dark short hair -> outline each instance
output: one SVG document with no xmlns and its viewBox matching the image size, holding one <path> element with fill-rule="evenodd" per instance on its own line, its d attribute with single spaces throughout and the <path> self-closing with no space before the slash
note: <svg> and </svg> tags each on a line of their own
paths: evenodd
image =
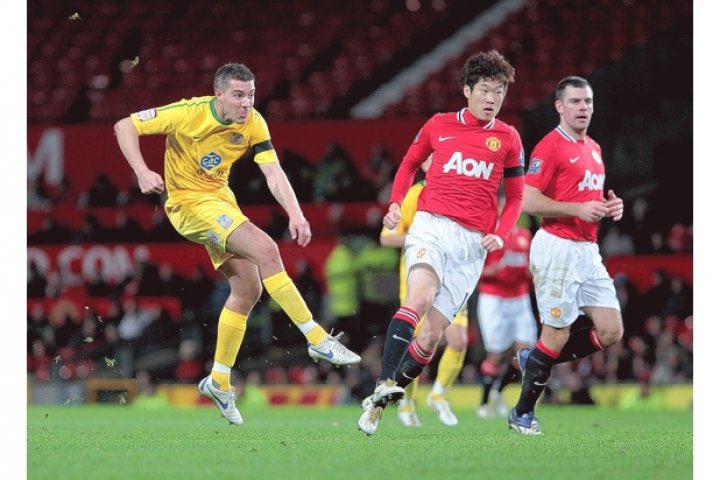
<svg viewBox="0 0 720 480">
<path fill-rule="evenodd" d="M 587 87 L 593 90 L 588 80 L 584 78 L 577 76 L 567 76 L 560 80 L 557 85 L 555 93 L 555 99 L 560 100 L 564 95 L 565 90 L 568 85 L 577 88 L 582 88 Z"/>
<path fill-rule="evenodd" d="M 227 86 L 228 80 L 231 79 L 242 81 L 251 81 L 255 80 L 254 74 L 252 72 L 248 67 L 243 64 L 235 63 L 227 63 L 219 68 L 215 73 L 213 85 L 214 89 L 224 90 Z"/>
<path fill-rule="evenodd" d="M 461 82 L 462 86 L 467 86 L 472 89 L 481 79 L 499 80 L 506 88 L 509 83 L 514 82 L 515 69 L 497 50 L 492 50 L 488 52 L 481 52 L 473 55 L 467 59 L 462 69 L 461 76 Z"/>
</svg>

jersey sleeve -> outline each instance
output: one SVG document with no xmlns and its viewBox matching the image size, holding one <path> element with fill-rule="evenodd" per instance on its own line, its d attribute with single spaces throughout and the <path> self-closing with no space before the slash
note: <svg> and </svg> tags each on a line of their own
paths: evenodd
<svg viewBox="0 0 720 480">
<path fill-rule="evenodd" d="M 277 155 L 271 142 L 269 128 L 264 118 L 255 110 L 253 110 L 253 127 L 251 131 L 251 136 L 249 140 L 249 145 L 252 149 L 254 154 L 254 162 L 259 165 L 271 163 L 275 163 L 279 161 Z"/>
<path fill-rule="evenodd" d="M 525 180 L 526 185 L 534 187 L 544 193 L 551 179 L 555 176 L 556 170 L 556 163 L 554 159 L 552 143 L 546 139 L 542 139 L 533 150 L 530 159 Z"/>
<path fill-rule="evenodd" d="M 521 140 L 517 132 L 513 127 L 513 141 L 509 150 L 503 175 L 503 186 L 506 200 L 505 205 L 501 213 L 497 228 L 494 233 L 506 241 L 511 231 L 516 224 L 522 211 L 523 192 L 525 183 L 524 170 L 524 154 Z"/>
<path fill-rule="evenodd" d="M 132 113 L 130 117 L 137 131 L 141 135 L 147 135 L 160 134 L 167 135 L 177 131 L 178 126 L 182 124 L 187 116 L 187 112 L 184 106 L 185 101 L 181 100 L 161 107 L 153 108 Z"/>
<path fill-rule="evenodd" d="M 390 203 L 400 203 L 408 191 L 414 180 L 416 171 L 432 152 L 432 146 L 430 140 L 431 136 L 430 132 L 433 127 L 435 116 L 428 120 L 418 133 L 405 155 L 396 173 L 390 198 Z"/>
</svg>

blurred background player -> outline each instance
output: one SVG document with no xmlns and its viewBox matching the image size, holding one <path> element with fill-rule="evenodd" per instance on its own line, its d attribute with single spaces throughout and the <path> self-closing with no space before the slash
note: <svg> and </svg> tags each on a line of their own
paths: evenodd
<svg viewBox="0 0 720 480">
<path fill-rule="evenodd" d="M 400 206 L 422 163 L 432 154 L 433 159 L 426 176 L 426 184 L 419 197 L 417 211 L 405 242 L 407 269 L 407 296 L 389 323 L 381 360 L 381 370 L 374 393 L 363 401 L 363 412 L 358 421 L 358 428 L 368 435 L 375 434 L 385 406 L 404 397 L 404 388 L 417 377 L 432 359 L 444 330 L 466 304 L 467 300 L 477 286 L 487 253 L 501 249 L 521 212 L 524 181 L 522 142 L 516 129 L 496 118 L 514 76 L 514 69 L 501 54 L 494 50 L 469 56 L 462 69 L 460 81 L 468 106 L 456 112 L 437 113 L 425 123 L 404 156 L 395 176 L 388 212 L 383 219 L 385 227 L 395 229 L 402 218 Z M 497 193 L 502 182 L 507 200 L 498 222 Z M 424 320 L 414 340 L 415 327 L 424 316 Z"/>
<path fill-rule="evenodd" d="M 479 326 L 486 354 L 480 368 L 481 380 L 483 389 L 480 403 L 476 412 L 480 418 L 506 417 L 509 412 L 502 395 L 502 390 L 518 376 L 518 370 L 510 360 L 518 350 L 534 346 L 537 339 L 537 327 L 530 297 L 531 276 L 529 269 L 529 253 L 531 233 L 528 229 L 516 225 L 511 231 L 507 241 L 502 249 L 488 254 L 479 285 L 477 312 Z M 500 209 L 504 203 L 504 196 L 500 196 L 498 204 Z"/>
<path fill-rule="evenodd" d="M 311 230 L 273 147 L 266 121 L 254 108 L 255 86 L 253 73 L 244 64 L 228 63 L 218 69 L 214 77 L 214 96 L 197 97 L 134 113 L 115 124 L 115 132 L 120 149 L 135 173 L 143 194 L 161 194 L 167 186 L 168 196 L 164 208 L 175 229 L 187 239 L 205 245 L 213 265 L 227 277 L 231 291 L 219 318 L 216 351 L 211 374 L 199 383 L 199 392 L 212 400 L 231 425 L 241 425 L 243 420 L 236 406 L 230 375 L 245 333 L 248 315 L 261 296 L 263 285 L 309 341 L 308 351 L 313 360 L 323 359 L 339 365 L 360 362 L 360 357 L 346 348 L 316 323 L 294 283 L 287 274 L 275 242 L 242 213 L 228 184 L 229 169 L 246 151 L 251 150 L 272 194 L 288 215 L 291 238 L 304 248 L 311 240 Z M 148 168 L 140 149 L 139 136 L 161 134 L 167 137 L 164 161 L 165 179 Z"/>
<path fill-rule="evenodd" d="M 438 415 L 439 420 L 445 425 L 452 426 L 459 424 L 457 417 L 453 412 L 445 395 L 448 388 L 454 383 L 463 367 L 467 345 L 467 333 L 468 321 L 467 310 L 465 306 L 455 317 L 452 322 L 444 331 L 446 346 L 438 366 L 437 377 L 433 384 L 433 388 L 426 401 L 427 406 Z M 424 177 L 432 161 L 431 154 L 418 171 L 418 180 L 408 191 L 401 205 L 401 221 L 393 231 L 385 227 L 381 230 L 380 243 L 384 246 L 403 248 L 406 236 L 416 212 L 418 197 L 425 184 Z M 416 410 L 416 403 L 413 397 L 419 381 L 416 379 L 405 387 L 405 397 L 398 401 L 398 415 L 402 424 L 409 427 L 418 427 L 422 425 Z M 406 275 L 404 251 L 400 258 L 399 296 L 401 305 L 406 297 Z M 419 321 L 415 331 L 416 334 L 423 320 Z"/>
<path fill-rule="evenodd" d="M 553 365 L 585 357 L 619 342 L 624 332 L 619 303 L 613 281 L 602 262 L 597 241 L 599 221 L 607 217 L 619 222 L 623 215 L 623 201 L 611 190 L 604 197 L 605 168 L 600 147 L 587 133 L 594 109 L 593 91 L 588 81 L 581 77 L 570 76 L 562 79 L 556 87 L 554 106 L 559 115 L 559 125 L 540 140 L 533 150 L 528 168 L 525 188 L 523 210 L 529 214 L 543 216 L 542 224 L 531 241 L 530 262 L 539 314 L 542 325 L 540 338 L 534 349 L 519 350 L 517 357 L 522 374 L 521 394 L 508 419 L 509 428 L 526 435 L 541 435 L 542 431 L 534 412 L 536 403 L 550 376 Z M 592 320 L 593 326 L 570 330 L 581 312 Z"/>
</svg>

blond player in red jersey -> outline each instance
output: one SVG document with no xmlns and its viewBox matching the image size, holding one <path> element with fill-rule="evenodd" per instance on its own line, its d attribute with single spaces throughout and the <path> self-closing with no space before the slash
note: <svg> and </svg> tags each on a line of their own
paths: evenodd
<svg viewBox="0 0 720 480">
<path fill-rule="evenodd" d="M 576 76 L 563 78 L 557 85 L 555 105 L 561 123 L 539 142 L 532 152 L 526 178 L 524 212 L 543 217 L 541 227 L 532 239 L 530 261 L 542 329 L 535 349 L 520 350 L 517 355 L 522 374 L 522 388 L 520 398 L 508 417 L 509 428 L 526 435 L 541 435 L 542 431 L 534 412 L 535 406 L 555 364 L 581 358 L 620 342 L 623 332 L 621 313 L 613 282 L 602 262 L 597 242 L 598 222 L 607 217 L 619 222 L 623 214 L 623 201 L 611 190 L 604 196 L 605 170 L 600 146 L 586 134 L 593 112 L 593 91 L 587 80 Z M 594 327 L 580 328 L 570 334 L 571 327 L 581 312 L 592 320 Z"/>
<path fill-rule="evenodd" d="M 417 211 L 405 242 L 405 259 L 408 291 L 404 302 L 389 322 L 381 361 L 381 370 L 375 391 L 362 402 L 363 412 L 358 422 L 359 429 L 367 435 L 375 434 L 384 408 L 390 402 L 404 398 L 404 387 L 417 377 L 432 359 L 443 331 L 462 308 L 477 285 L 487 253 L 501 248 L 521 213 L 524 181 L 522 144 L 518 132 L 512 127 L 496 118 L 514 75 L 514 68 L 496 50 L 471 56 L 462 68 L 461 83 L 467 106 L 459 111 L 437 114 L 425 123 L 404 157 L 395 177 L 388 212 L 384 218 L 384 227 L 395 229 L 401 220 L 400 204 L 412 184 L 416 171 L 432 152 L 433 160 L 426 177 L 426 184 L 419 197 Z M 498 222 L 497 193 L 502 183 L 507 200 Z M 423 316 L 424 320 L 416 338 L 412 334 Z"/>
<path fill-rule="evenodd" d="M 245 333 L 248 316 L 261 295 L 263 286 L 307 338 L 309 355 L 315 360 L 322 359 L 341 365 L 360 362 L 360 357 L 346 348 L 317 324 L 294 284 L 287 274 L 275 242 L 242 213 L 227 182 L 231 166 L 249 150 L 265 178 L 272 194 L 288 215 L 290 236 L 301 246 L 306 246 L 311 238 L 311 230 L 273 148 L 265 119 L 254 109 L 255 87 L 253 74 L 244 64 L 230 63 L 218 68 L 214 78 L 214 95 L 194 98 L 134 113 L 115 124 L 115 131 L 120 149 L 137 176 L 141 191 L 146 194 L 160 194 L 167 188 L 168 197 L 163 208 L 177 231 L 190 241 L 204 245 L 214 266 L 227 277 L 231 292 L 219 317 L 216 350 L 211 374 L 199 383 L 200 393 L 213 401 L 222 415 L 233 425 L 242 425 L 243 419 L 236 406 L 230 375 Z M 153 134 L 165 135 L 164 178 L 148 168 L 140 149 L 139 136 Z"/>
</svg>

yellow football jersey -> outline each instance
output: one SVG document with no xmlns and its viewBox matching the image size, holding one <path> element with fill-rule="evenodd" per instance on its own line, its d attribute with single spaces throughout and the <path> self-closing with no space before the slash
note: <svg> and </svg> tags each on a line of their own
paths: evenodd
<svg viewBox="0 0 720 480">
<path fill-rule="evenodd" d="M 395 230 L 389 230 L 384 226 L 381 232 L 381 236 L 406 233 L 409 231 L 417 209 L 418 198 L 425 184 L 425 181 L 421 181 L 410 187 L 401 204 L 401 220 Z M 400 257 L 399 274 L 399 297 L 402 305 L 406 294 L 406 290 L 405 259 L 404 250 Z"/>
<path fill-rule="evenodd" d="M 196 194 L 216 193 L 226 195 L 230 192 L 228 181 L 231 166 L 251 147 L 255 150 L 254 161 L 258 164 L 278 162 L 278 158 L 272 146 L 266 121 L 255 109 L 251 110 L 246 123 L 242 124 L 221 120 L 215 109 L 213 95 L 186 99 L 160 107 L 134 113 L 130 115 L 139 135 L 166 134 L 164 165 L 165 183 L 169 199 L 176 202 Z"/>
</svg>

